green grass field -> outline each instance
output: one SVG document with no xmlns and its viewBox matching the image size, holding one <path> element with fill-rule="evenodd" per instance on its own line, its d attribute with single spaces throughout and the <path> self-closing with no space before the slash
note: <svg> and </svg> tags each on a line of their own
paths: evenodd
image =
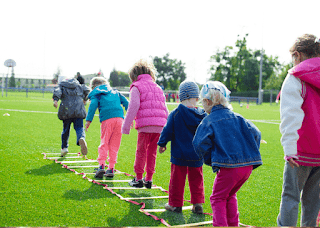
<svg viewBox="0 0 320 228">
<path fill-rule="evenodd" d="M 51 160 L 43 159 L 42 153 L 60 153 L 62 122 L 57 118 L 56 109 L 52 106 L 51 93 L 28 98 L 10 93 L 7 97 L 0 97 L 0 150 L 1 154 L 0 169 L 0 226 L 4 227 L 13 226 L 70 226 L 111 227 L 134 226 L 164 226 L 162 223 L 140 212 L 140 206 L 121 200 L 99 185 L 90 182 L 77 175 Z M 262 120 L 266 122 L 253 122 L 262 131 L 262 138 L 268 144 L 261 144 L 261 153 L 264 164 L 254 171 L 249 179 L 237 194 L 241 223 L 254 226 L 275 226 L 280 203 L 282 184 L 282 175 L 284 163 L 279 130 L 279 106 L 267 103 L 260 106 L 251 103 L 248 110 L 245 105 L 241 108 L 238 103 L 233 103 L 234 111 L 251 120 Z M 116 169 L 134 175 L 133 168 L 135 153 L 137 134 L 136 130 L 132 130 L 130 135 L 123 135 Z M 153 184 L 168 189 L 170 174 L 170 148 L 163 154 L 158 154 Z M 195 215 L 188 210 L 181 215 L 168 212 L 150 213 L 163 219 L 171 225 L 178 225 L 212 220 L 209 215 Z M 86 134 L 88 149 L 88 158 L 96 159 L 98 154 L 97 149 L 100 142 L 100 124 L 97 115 Z M 209 199 L 215 175 L 209 166 L 204 166 L 205 199 L 204 210 L 207 214 L 212 212 Z M 113 190 L 125 197 L 167 195 L 158 190 Z M 144 201 L 147 209 L 154 209 L 163 208 L 168 199 L 149 199 Z M 75 145 L 76 137 L 72 128 L 69 143 L 69 153 L 80 152 L 80 148 Z M 92 173 L 94 168 L 78 168 L 78 172 Z M 113 179 L 132 179 L 124 175 L 119 174 Z M 190 199 L 190 194 L 186 183 L 185 199 Z M 168 109 L 172 110 L 176 106 L 170 105 Z M 3 116 L 7 112 L 11 116 Z M 191 205 L 185 201 L 185 206 Z M 127 182 L 120 185 L 127 186 Z"/>
</svg>

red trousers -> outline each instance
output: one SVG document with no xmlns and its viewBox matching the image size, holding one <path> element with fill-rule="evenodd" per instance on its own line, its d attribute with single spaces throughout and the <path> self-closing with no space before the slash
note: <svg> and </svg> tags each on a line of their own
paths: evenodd
<svg viewBox="0 0 320 228">
<path fill-rule="evenodd" d="M 188 175 L 189 186 L 191 195 L 191 204 L 203 203 L 205 202 L 204 197 L 204 192 L 203 171 L 202 167 L 194 167 L 182 166 L 171 164 L 171 176 L 169 188 L 169 205 L 175 207 L 183 207 L 184 193 L 185 183 L 186 179 L 186 175 Z"/>
<path fill-rule="evenodd" d="M 144 171 L 146 170 L 146 176 L 145 180 L 147 181 L 151 181 L 152 177 L 155 172 L 156 159 L 157 155 L 157 143 L 159 139 L 160 135 L 160 133 L 151 133 L 139 132 L 138 135 L 138 140 L 137 145 L 136 156 L 134 166 L 134 171 L 136 174 L 138 180 L 142 179 Z"/>
</svg>

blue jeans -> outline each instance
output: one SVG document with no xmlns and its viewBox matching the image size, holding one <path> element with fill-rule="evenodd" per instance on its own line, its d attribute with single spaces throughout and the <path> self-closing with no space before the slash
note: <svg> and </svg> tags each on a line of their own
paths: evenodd
<svg viewBox="0 0 320 228">
<path fill-rule="evenodd" d="M 286 160 L 284 171 L 283 181 L 283 188 L 281 201 L 280 208 L 280 212 L 278 216 L 277 221 L 278 226 L 290 226 L 295 227 L 297 223 L 299 204 L 301 198 L 301 227 L 316 227 L 316 220 L 319 212 L 320 206 L 320 196 L 319 198 L 320 190 L 319 186 L 320 182 L 320 167 L 303 166 L 292 168 Z M 300 195 L 301 191 L 303 193 Z"/>
<path fill-rule="evenodd" d="M 69 138 L 70 130 L 71 123 L 73 123 L 74 128 L 76 132 L 77 138 L 77 144 L 79 147 L 79 139 L 81 138 L 85 138 L 85 132 L 83 126 L 83 119 L 79 118 L 73 118 L 69 119 L 63 120 L 63 130 L 61 136 L 62 141 L 62 145 L 61 148 L 68 148 L 68 142 Z"/>
</svg>

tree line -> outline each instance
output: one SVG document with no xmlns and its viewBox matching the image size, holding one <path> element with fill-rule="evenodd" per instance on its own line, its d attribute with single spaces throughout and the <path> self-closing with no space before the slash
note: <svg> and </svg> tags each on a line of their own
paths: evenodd
<svg viewBox="0 0 320 228">
<path fill-rule="evenodd" d="M 292 67 L 292 63 L 286 64 L 280 63 L 277 56 L 268 56 L 260 50 L 252 50 L 247 47 L 247 39 L 248 33 L 243 37 L 238 37 L 234 46 L 227 46 L 220 50 L 216 50 L 214 54 L 210 57 L 210 67 L 209 72 L 210 76 L 209 80 L 215 80 L 220 81 L 226 85 L 232 92 L 236 92 L 257 91 L 259 88 L 260 64 L 261 57 L 262 55 L 262 88 L 267 90 L 269 89 L 280 90 L 283 81 L 286 75 L 288 70 Z M 156 56 L 152 58 L 157 71 L 157 83 L 162 85 L 169 90 L 177 90 L 181 82 L 186 79 L 185 67 L 185 63 L 179 60 L 170 58 L 169 53 L 161 57 Z M 114 69 L 110 74 L 110 78 L 109 80 L 112 86 L 129 86 L 131 81 L 126 79 L 129 75 L 126 73 L 117 71 Z"/>
</svg>

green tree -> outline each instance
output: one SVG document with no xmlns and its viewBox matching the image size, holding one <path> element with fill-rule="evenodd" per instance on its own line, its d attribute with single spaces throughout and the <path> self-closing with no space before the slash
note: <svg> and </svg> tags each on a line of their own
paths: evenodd
<svg viewBox="0 0 320 228">
<path fill-rule="evenodd" d="M 246 39 L 248 35 L 247 33 L 241 40 L 239 37 L 235 44 L 235 49 L 231 46 L 227 46 L 221 51 L 217 50 L 217 52 L 209 58 L 211 63 L 210 71 L 211 75 L 210 80 L 217 80 L 222 82 L 232 91 L 247 91 L 258 90 L 259 86 L 260 62 L 261 54 L 260 50 L 253 51 L 247 48 Z M 278 57 L 273 58 L 272 56 L 268 57 L 267 55 L 263 54 L 263 74 L 262 89 L 272 74 L 277 73 L 281 66 L 278 60 Z"/>
<path fill-rule="evenodd" d="M 279 74 L 273 73 L 270 78 L 266 81 L 265 89 L 273 89 L 280 90 L 283 82 L 285 78 L 288 73 L 288 70 L 294 66 L 292 65 L 294 64 L 290 63 L 284 66 L 283 66 Z"/>
<path fill-rule="evenodd" d="M 114 68 L 110 74 L 109 81 L 110 85 L 113 87 L 118 87 L 118 86 L 122 87 L 126 87 L 130 85 L 131 81 L 129 77 L 128 73 L 122 72 L 123 71 L 118 71 Z"/>
<path fill-rule="evenodd" d="M 159 84 L 163 84 L 166 89 L 177 90 L 179 86 L 180 83 L 186 79 L 185 67 L 185 63 L 181 63 L 183 62 L 176 60 L 178 59 L 173 59 L 169 58 L 169 54 L 168 52 L 165 56 L 161 57 L 153 57 L 153 63 L 157 70 L 157 78 L 156 82 Z"/>
<path fill-rule="evenodd" d="M 14 75 L 15 75 L 13 72 L 9 80 L 9 87 L 15 87 L 16 86 L 15 82 L 15 78 Z"/>
</svg>

